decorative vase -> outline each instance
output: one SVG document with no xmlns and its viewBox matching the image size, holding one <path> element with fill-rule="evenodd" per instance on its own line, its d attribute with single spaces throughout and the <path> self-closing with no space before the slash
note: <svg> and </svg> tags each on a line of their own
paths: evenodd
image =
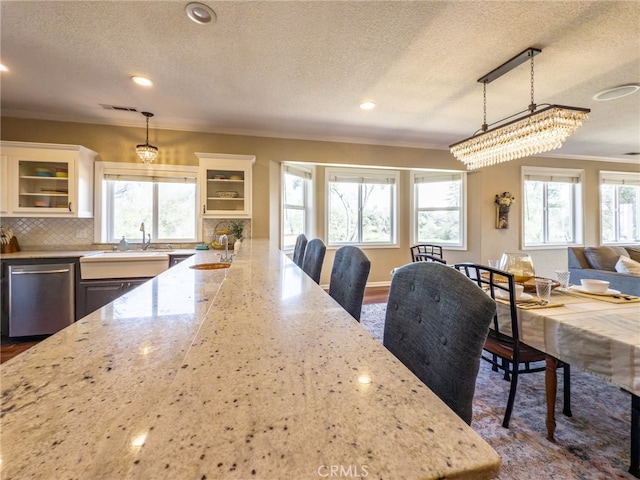
<svg viewBox="0 0 640 480">
<path fill-rule="evenodd" d="M 237 254 L 241 247 L 242 242 L 241 241 L 240 239 L 236 239 L 235 243 L 234 244 L 234 253 L 236 253 Z"/>
</svg>

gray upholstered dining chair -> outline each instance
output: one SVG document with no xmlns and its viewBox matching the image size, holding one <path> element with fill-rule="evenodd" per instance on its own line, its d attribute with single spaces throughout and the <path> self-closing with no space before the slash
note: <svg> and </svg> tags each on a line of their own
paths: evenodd
<svg viewBox="0 0 640 480">
<path fill-rule="evenodd" d="M 326 247 L 323 241 L 317 237 L 307 242 L 304 256 L 301 269 L 319 285 L 320 280 L 323 263 L 326 252 Z"/>
<path fill-rule="evenodd" d="M 304 258 L 305 250 L 308 242 L 307 238 L 304 233 L 300 233 L 297 237 L 293 255 L 292 260 L 298 267 L 302 267 L 302 263 Z"/>
<path fill-rule="evenodd" d="M 336 251 L 330 279 L 329 294 L 334 299 L 349 313 L 358 321 L 360 321 L 364 293 L 371 266 L 371 262 L 365 253 L 359 247 L 348 245 L 340 248 Z"/>
<path fill-rule="evenodd" d="M 390 289 L 386 313 L 383 342 L 386 348 L 390 351 L 469 425 L 472 418 L 472 404 L 483 345 L 496 309 L 495 302 L 471 281 L 457 270 L 436 262 L 418 262 L 405 265 L 395 270 Z"/>
</svg>

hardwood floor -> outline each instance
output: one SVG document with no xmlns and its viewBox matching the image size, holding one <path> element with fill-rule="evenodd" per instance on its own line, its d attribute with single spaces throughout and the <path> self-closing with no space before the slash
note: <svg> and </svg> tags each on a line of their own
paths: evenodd
<svg viewBox="0 0 640 480">
<path fill-rule="evenodd" d="M 47 335 L 42 336 L 24 337 L 11 338 L 2 336 L 0 348 L 0 363 L 4 363 L 19 354 L 25 351 L 47 337 Z"/>
<path fill-rule="evenodd" d="M 388 285 L 383 287 L 369 287 L 365 289 L 365 295 L 363 300 L 363 304 L 386 303 L 388 299 L 389 289 Z"/>
<path fill-rule="evenodd" d="M 47 336 L 39 336 L 37 337 L 26 337 L 16 338 L 2 337 L 2 341 L 0 347 L 0 363 L 5 362 L 35 345 Z M 389 287 L 369 287 L 365 289 L 365 295 L 363 300 L 363 304 L 383 303 L 387 302 Z"/>
</svg>

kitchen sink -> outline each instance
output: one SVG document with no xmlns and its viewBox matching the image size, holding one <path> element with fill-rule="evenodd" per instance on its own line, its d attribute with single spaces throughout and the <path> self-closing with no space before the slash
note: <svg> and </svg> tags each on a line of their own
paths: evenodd
<svg viewBox="0 0 640 480">
<path fill-rule="evenodd" d="M 80 259 L 81 279 L 107 279 L 130 278 L 141 278 L 154 277 L 158 275 L 169 268 L 169 256 L 167 253 L 154 251 L 143 251 L 126 251 L 122 252 L 118 251 L 100 252 L 82 257 Z"/>
<path fill-rule="evenodd" d="M 199 270 L 211 270 L 224 269 L 228 268 L 232 265 L 229 263 L 219 262 L 221 263 L 214 263 L 198 264 L 190 266 L 189 268 Z"/>
</svg>

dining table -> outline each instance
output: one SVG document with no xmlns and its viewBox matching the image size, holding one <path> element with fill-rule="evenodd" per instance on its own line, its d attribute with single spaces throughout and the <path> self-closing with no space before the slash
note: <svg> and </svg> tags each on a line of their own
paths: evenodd
<svg viewBox="0 0 640 480">
<path fill-rule="evenodd" d="M 547 439 L 554 441 L 555 423 L 555 406 L 557 383 L 556 370 L 560 361 L 614 384 L 631 394 L 630 463 L 629 472 L 640 479 L 640 298 L 618 292 L 597 295 L 587 293 L 578 286 L 571 286 L 563 291 L 556 289 L 552 292 L 550 304 L 545 305 L 517 304 L 521 341 L 546 353 L 546 369 L 545 384 L 547 403 Z"/>
</svg>

